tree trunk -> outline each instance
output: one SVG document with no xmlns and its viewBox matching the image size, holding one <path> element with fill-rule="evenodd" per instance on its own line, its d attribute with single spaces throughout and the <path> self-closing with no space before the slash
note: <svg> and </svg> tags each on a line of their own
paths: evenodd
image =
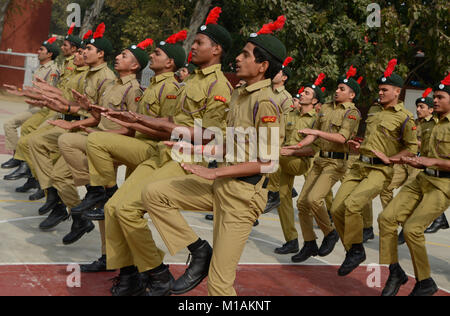
<svg viewBox="0 0 450 316">
<path fill-rule="evenodd" d="M 191 19 L 189 28 L 188 37 L 184 44 L 185 51 L 189 51 L 195 39 L 196 34 L 199 27 L 204 23 L 207 16 L 213 0 L 198 0 Z"/>
<path fill-rule="evenodd" d="M 95 31 L 94 27 L 94 23 L 100 14 L 104 6 L 105 0 L 95 0 L 95 1 L 91 7 L 91 8 L 87 10 L 84 18 L 82 26 L 80 31 L 81 37 L 89 30 Z"/>
<path fill-rule="evenodd" d="M 9 4 L 10 4 L 11 0 L 0 0 L 0 42 L 1 44 L 3 30 L 4 28 L 4 23 L 5 19 Z"/>
</svg>

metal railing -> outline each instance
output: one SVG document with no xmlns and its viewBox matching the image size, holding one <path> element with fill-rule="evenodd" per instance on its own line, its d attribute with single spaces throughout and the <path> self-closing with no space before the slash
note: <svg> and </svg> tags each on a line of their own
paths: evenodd
<svg viewBox="0 0 450 316">
<path fill-rule="evenodd" d="M 8 65 L 4 65 L 0 64 L 0 68 L 4 68 L 16 70 L 21 70 L 25 72 L 24 75 L 24 81 L 23 86 L 32 86 L 33 76 L 33 71 L 38 68 L 39 64 L 38 56 L 37 54 L 23 53 L 18 53 L 7 51 L 8 52 L 2 51 L 0 51 L 0 55 L 14 56 L 25 57 L 24 66 L 22 67 Z"/>
</svg>

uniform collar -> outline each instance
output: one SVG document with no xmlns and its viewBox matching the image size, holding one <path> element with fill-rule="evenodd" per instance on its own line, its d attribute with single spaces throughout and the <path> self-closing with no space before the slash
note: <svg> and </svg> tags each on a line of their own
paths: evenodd
<svg viewBox="0 0 450 316">
<path fill-rule="evenodd" d="M 428 122 L 434 119 L 434 115 L 431 115 L 427 117 L 422 120 Z"/>
<path fill-rule="evenodd" d="M 74 60 L 75 56 L 74 55 L 70 55 L 72 56 L 66 58 L 65 61 L 66 63 L 71 61 Z"/>
<path fill-rule="evenodd" d="M 250 86 L 245 86 L 245 91 L 249 93 L 253 93 L 254 92 L 262 89 L 268 87 L 270 87 L 272 83 L 270 79 L 265 79 L 267 80 L 262 80 Z"/>
<path fill-rule="evenodd" d="M 119 78 L 119 82 L 122 82 L 122 84 L 126 84 L 130 82 L 135 79 L 136 79 L 136 74 L 132 74 L 121 78 Z"/>
<path fill-rule="evenodd" d="M 445 117 L 440 120 L 443 120 L 448 119 L 446 120 L 450 121 L 450 113 L 449 113 L 445 116 L 443 116 Z"/>
<path fill-rule="evenodd" d="M 92 72 L 95 72 L 103 69 L 107 67 L 107 63 L 104 63 L 96 67 L 92 68 L 90 68 L 91 73 Z"/>
<path fill-rule="evenodd" d="M 355 106 L 355 104 L 351 102 L 346 102 L 339 105 L 341 106 L 345 109 L 349 109 Z M 334 104 L 335 108 L 337 105 L 336 101 Z"/>
<path fill-rule="evenodd" d="M 397 112 L 398 112 L 404 109 L 404 103 L 402 102 L 393 107 L 393 109 Z"/>
<path fill-rule="evenodd" d="M 276 92 L 280 93 L 286 90 L 285 86 L 283 86 L 285 85 L 281 86 L 275 89 Z"/>
<path fill-rule="evenodd" d="M 221 64 L 216 64 L 209 67 L 202 69 L 198 69 L 194 72 L 197 73 L 201 73 L 206 76 L 213 73 L 217 71 L 220 71 L 222 66 Z"/>
<path fill-rule="evenodd" d="M 315 109 L 313 109 L 311 110 L 305 114 L 301 115 L 304 116 L 310 115 L 308 116 L 312 117 L 316 115 L 316 113 Z"/>
<path fill-rule="evenodd" d="M 43 65 L 40 65 L 40 69 L 41 68 L 47 69 L 53 66 L 55 62 L 53 60 Z"/>
<path fill-rule="evenodd" d="M 89 70 L 89 66 L 83 66 L 81 67 L 76 67 L 76 69 L 77 71 L 82 72 Z"/>
<path fill-rule="evenodd" d="M 174 73 L 172 72 L 168 72 L 155 76 L 151 79 L 151 83 L 154 84 L 156 84 L 169 78 L 174 78 Z"/>
</svg>

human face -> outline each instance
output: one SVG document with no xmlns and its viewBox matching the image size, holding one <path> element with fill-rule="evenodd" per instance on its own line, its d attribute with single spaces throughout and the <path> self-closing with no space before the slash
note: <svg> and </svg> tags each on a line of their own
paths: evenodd
<svg viewBox="0 0 450 316">
<path fill-rule="evenodd" d="M 436 91 L 434 97 L 434 111 L 440 115 L 445 115 L 449 113 L 450 113 L 450 96 L 447 92 L 441 91 Z"/>
<path fill-rule="evenodd" d="M 69 57 L 73 55 L 76 51 L 76 47 L 71 45 L 72 44 L 68 41 L 66 39 L 63 43 L 62 47 L 61 45 L 61 50 L 64 57 Z"/>
<path fill-rule="evenodd" d="M 215 44 L 209 37 L 203 34 L 197 34 L 194 41 L 193 45 L 191 49 L 192 53 L 192 62 L 200 67 L 204 65 L 208 64 L 216 57 L 221 55 L 222 51 L 219 45 Z"/>
<path fill-rule="evenodd" d="M 161 73 L 164 69 L 168 68 L 170 69 L 174 67 L 174 62 L 162 49 L 158 48 L 156 48 L 152 54 L 150 56 L 150 68 L 156 73 Z"/>
<path fill-rule="evenodd" d="M 418 103 L 417 108 L 417 114 L 419 119 L 423 119 L 428 117 L 433 114 L 434 109 L 429 107 L 427 104 L 423 103 Z"/>
<path fill-rule="evenodd" d="M 185 67 L 184 67 L 179 70 L 179 77 L 181 81 L 183 81 L 189 76 L 189 72 L 187 68 Z"/>
<path fill-rule="evenodd" d="M 275 77 L 272 81 L 274 85 L 277 85 L 284 84 L 284 83 L 287 79 L 287 78 L 284 74 L 282 70 L 280 70 L 280 71 Z"/>
<path fill-rule="evenodd" d="M 124 49 L 115 59 L 115 70 L 119 72 L 123 71 L 126 72 L 136 72 L 139 68 L 140 67 L 138 62 L 133 53 L 127 49 Z"/>
<path fill-rule="evenodd" d="M 83 56 L 86 64 L 90 66 L 97 65 L 104 57 L 104 52 L 103 52 L 99 50 L 94 46 L 90 44 L 89 43 L 84 51 L 84 55 Z"/>
<path fill-rule="evenodd" d="M 301 93 L 300 98 L 300 104 L 303 105 L 309 105 L 317 102 L 317 99 L 315 97 L 315 93 L 313 89 L 309 87 L 308 87 Z"/>
<path fill-rule="evenodd" d="M 82 67 L 86 65 L 83 57 L 84 51 L 84 49 L 80 48 L 79 47 L 74 55 L 74 62 L 75 66 L 80 67 Z"/>
<path fill-rule="evenodd" d="M 45 61 L 49 59 L 51 59 L 52 53 L 49 53 L 46 47 L 42 46 L 38 49 L 37 54 L 38 52 L 38 58 L 40 62 Z"/>
<path fill-rule="evenodd" d="M 251 43 L 247 43 L 243 49 L 241 53 L 236 59 L 236 75 L 241 79 L 246 81 L 250 86 L 255 80 L 255 78 L 263 77 L 269 66 L 269 63 L 266 61 L 262 63 L 257 63 L 254 55 L 254 51 L 255 45 Z"/>
<path fill-rule="evenodd" d="M 388 105 L 392 105 L 393 103 L 397 103 L 401 92 L 400 88 L 389 85 L 379 85 L 379 94 L 380 104 L 384 106 Z"/>
<path fill-rule="evenodd" d="M 335 94 L 335 99 L 336 103 L 342 103 L 353 102 L 355 95 L 354 91 L 348 86 L 344 84 L 339 84 Z"/>
</svg>

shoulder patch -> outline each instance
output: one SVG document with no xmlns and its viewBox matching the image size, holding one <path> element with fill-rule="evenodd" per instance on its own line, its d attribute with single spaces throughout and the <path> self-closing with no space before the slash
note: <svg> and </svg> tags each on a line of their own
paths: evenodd
<svg viewBox="0 0 450 316">
<path fill-rule="evenodd" d="M 357 119 L 357 117 L 353 115 L 349 115 L 348 118 L 356 121 Z"/>
<path fill-rule="evenodd" d="M 215 96 L 214 99 L 215 101 L 219 101 L 225 103 L 227 103 L 227 99 L 225 97 L 219 96 Z"/>
<path fill-rule="evenodd" d="M 262 117 L 262 122 L 265 123 L 276 123 L 277 121 L 277 117 L 275 116 L 264 116 L 266 117 Z"/>
<path fill-rule="evenodd" d="M 175 95 L 167 95 L 166 99 L 167 98 L 168 99 L 173 100 L 177 99 L 177 96 Z"/>
</svg>

